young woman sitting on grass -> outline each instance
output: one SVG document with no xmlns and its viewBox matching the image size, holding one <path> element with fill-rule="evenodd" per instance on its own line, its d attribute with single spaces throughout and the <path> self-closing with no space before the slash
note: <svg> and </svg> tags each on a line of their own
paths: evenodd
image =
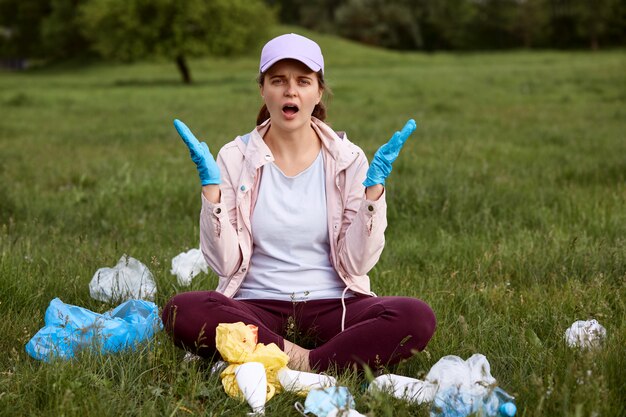
<svg viewBox="0 0 626 417">
<path fill-rule="evenodd" d="M 264 103 L 253 131 L 226 144 L 219 152 L 215 161 L 206 144 L 198 141 L 184 123 L 176 120 L 175 125 L 197 166 L 202 185 L 202 207 L 200 217 L 200 243 L 206 261 L 220 278 L 217 290 L 180 293 L 168 301 L 162 315 L 165 326 L 177 345 L 207 358 L 215 354 L 215 329 L 219 323 L 242 322 L 258 326 L 258 342 L 275 343 L 290 357 L 289 367 L 298 370 L 325 370 L 332 366 L 342 367 L 393 364 L 424 349 L 434 332 L 436 324 L 435 316 L 427 304 L 415 298 L 392 296 L 377 297 L 371 291 L 367 273 L 374 267 L 383 250 L 386 219 L 385 180 L 404 142 L 416 127 L 413 119 L 377 151 L 370 166 L 362 149 L 324 123 L 326 111 L 321 99 L 327 88 L 324 81 L 324 60 L 319 46 L 313 40 L 294 34 L 286 34 L 270 40 L 263 48 L 260 61 L 259 87 Z M 287 339 L 294 327 L 312 337 L 310 350 Z"/>
</svg>

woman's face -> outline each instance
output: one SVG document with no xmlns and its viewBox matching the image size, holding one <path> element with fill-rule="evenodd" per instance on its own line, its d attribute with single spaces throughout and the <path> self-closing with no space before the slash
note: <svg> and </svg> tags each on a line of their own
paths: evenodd
<svg viewBox="0 0 626 417">
<path fill-rule="evenodd" d="M 312 112 L 321 99 L 323 91 L 319 84 L 317 74 L 305 65 L 297 60 L 286 59 L 277 62 L 265 73 L 260 90 L 271 117 L 272 125 L 288 131 L 293 131 L 309 125 Z"/>
</svg>

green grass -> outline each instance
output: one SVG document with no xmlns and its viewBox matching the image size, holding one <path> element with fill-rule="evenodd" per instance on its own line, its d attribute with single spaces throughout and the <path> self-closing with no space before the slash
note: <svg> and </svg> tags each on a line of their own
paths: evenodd
<svg viewBox="0 0 626 417">
<path fill-rule="evenodd" d="M 486 355 L 501 386 L 517 398 L 520 416 L 617 416 L 626 414 L 626 350 L 626 58 L 623 52 L 522 52 L 459 54 L 402 54 L 363 47 L 331 37 L 315 35 L 325 52 L 328 81 L 335 94 L 329 105 L 330 123 L 360 145 L 370 155 L 412 116 L 419 127 L 405 147 L 388 182 L 389 229 L 382 259 L 370 274 L 374 291 L 380 295 L 409 295 L 428 301 L 438 316 L 438 330 L 426 351 L 389 371 L 421 378 L 440 357 L 452 354 L 465 358 L 478 351 Z M 97 268 L 114 265 L 124 252 L 144 262 L 157 278 L 159 306 L 183 288 L 169 272 L 172 257 L 198 244 L 199 189 L 196 171 L 171 122 L 180 117 L 215 150 L 238 134 L 251 131 L 260 102 L 256 84 L 257 56 L 234 59 L 203 59 L 190 62 L 196 84 L 183 86 L 172 63 L 145 62 L 132 65 L 92 65 L 0 74 L 0 340 L 0 415 L 48 416 L 189 415 L 243 415 L 249 407 L 227 397 L 205 364 L 181 363 L 182 355 L 163 333 L 135 352 L 106 356 L 85 353 L 74 361 L 40 364 L 26 355 L 23 345 L 42 327 L 44 310 L 53 297 L 103 313 L 115 306 L 91 300 L 87 285 Z M 369 396 L 362 392 L 363 377 L 346 372 L 338 377 L 356 396 L 358 410 L 371 416 L 428 416 L 427 407 L 412 406 L 385 396 Z M 593 352 L 572 350 L 563 343 L 563 333 L 575 320 L 595 318 L 608 329 L 604 347 Z M 292 405 L 299 397 L 283 393 L 268 402 L 268 415 L 298 415 Z M 214 289 L 217 278 L 213 274 L 196 277 L 191 289 Z"/>
</svg>

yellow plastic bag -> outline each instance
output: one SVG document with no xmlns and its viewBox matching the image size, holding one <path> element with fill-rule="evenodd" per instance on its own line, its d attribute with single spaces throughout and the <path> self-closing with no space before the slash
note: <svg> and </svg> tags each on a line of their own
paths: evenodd
<svg viewBox="0 0 626 417">
<path fill-rule="evenodd" d="M 280 392 L 282 388 L 277 376 L 278 370 L 286 366 L 290 358 L 274 343 L 267 345 L 257 342 L 258 327 L 252 325 L 246 325 L 242 322 L 219 324 L 216 330 L 216 346 L 223 359 L 230 364 L 221 374 L 222 384 L 227 394 L 232 397 L 241 398 L 242 394 L 235 379 L 235 369 L 241 364 L 247 362 L 259 362 L 264 364 L 268 386 L 267 400 L 271 399 L 276 392 Z"/>
</svg>

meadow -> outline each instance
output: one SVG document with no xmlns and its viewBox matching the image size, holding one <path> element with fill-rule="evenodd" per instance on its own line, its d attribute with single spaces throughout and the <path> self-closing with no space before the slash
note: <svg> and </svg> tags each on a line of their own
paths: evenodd
<svg viewBox="0 0 626 417">
<path fill-rule="evenodd" d="M 398 53 L 366 47 L 328 36 L 313 34 L 325 53 L 328 82 L 335 96 L 329 101 L 329 123 L 362 147 L 369 156 L 411 117 L 417 121 L 417 130 L 404 147 L 387 184 L 388 220 L 386 248 L 380 261 L 370 273 L 373 291 L 380 295 L 406 295 L 424 299 L 438 316 L 438 331 L 425 351 L 386 371 L 421 378 L 442 356 L 484 353 L 501 388 L 516 396 L 520 416 L 626 416 L 626 55 L 623 50 L 597 52 L 527 51 L 455 54 Z M 34 361 L 24 351 L 25 344 L 43 325 L 43 313 L 53 297 L 102 313 L 116 306 L 91 299 L 88 284 L 97 268 L 114 265 L 124 252 L 144 262 L 154 274 L 159 289 L 155 302 L 162 306 L 175 292 L 215 288 L 217 278 L 211 273 L 197 276 L 190 287 L 179 286 L 170 271 L 172 257 L 198 245 L 200 192 L 196 170 L 171 121 L 181 118 L 214 152 L 231 139 L 252 129 L 261 101 L 255 81 L 259 58 L 256 52 L 244 57 L 192 59 L 193 86 L 182 85 L 173 62 L 142 62 L 128 65 L 95 63 L 0 73 L 0 373 L 0 416 L 238 416 L 250 410 L 246 404 L 227 397 L 207 362 L 183 362 L 183 352 L 175 348 L 163 332 L 136 350 L 114 355 L 82 354 L 72 361 L 47 364 Z M 368 377 L 351 372 L 336 375 L 354 393 L 359 411 L 370 416 L 427 416 L 429 408 L 362 391 Z M 574 321 L 596 318 L 608 331 L 601 349 L 574 350 L 564 343 L 563 334 Z M 292 405 L 303 398 L 284 392 L 267 403 L 267 416 L 299 415 Z"/>
</svg>

